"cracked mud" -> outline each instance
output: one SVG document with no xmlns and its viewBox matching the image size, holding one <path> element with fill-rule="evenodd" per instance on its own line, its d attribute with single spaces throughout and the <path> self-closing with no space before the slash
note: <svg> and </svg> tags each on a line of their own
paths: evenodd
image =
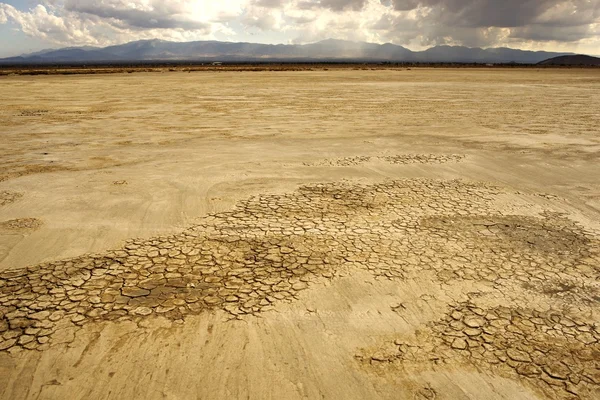
<svg viewBox="0 0 600 400">
<path fill-rule="evenodd" d="M 500 306 L 485 309 L 469 301 L 449 307 L 447 315 L 416 334 L 418 339 L 411 341 L 396 340 L 397 351 L 382 355 L 371 356 L 368 360 L 378 363 L 425 364 L 435 365 L 455 363 L 463 363 L 486 368 L 504 376 L 523 379 L 552 398 L 594 398 L 600 391 L 600 327 L 597 322 L 587 321 L 584 317 L 571 315 L 563 310 L 538 310 L 525 308 Z"/>
<path fill-rule="evenodd" d="M 492 185 L 455 180 L 407 179 L 368 185 L 327 183 L 305 186 L 290 194 L 262 195 L 240 202 L 232 211 L 211 215 L 178 235 L 128 241 L 122 249 L 0 272 L 0 350 L 27 349 L 43 350 L 64 341 L 65 332 L 98 320 L 139 320 L 159 315 L 178 322 L 191 314 L 220 308 L 236 318 L 271 310 L 277 302 L 294 300 L 300 291 L 355 268 L 366 270 L 381 279 L 402 280 L 429 271 L 442 286 L 458 282 L 481 281 L 497 292 L 509 306 L 481 309 L 469 303 L 456 304 L 445 317 L 428 327 L 430 348 L 398 342 L 396 353 L 378 360 L 403 363 L 418 359 L 446 362 L 456 359 L 478 365 L 493 366 L 500 374 L 520 376 L 540 390 L 552 390 L 559 396 L 586 394 L 599 388 L 600 351 L 598 325 L 589 317 L 600 302 L 598 286 L 600 246 L 597 236 L 561 214 L 546 211 L 536 216 L 514 215 L 496 208 L 496 200 L 507 191 Z M 523 291 L 539 297 L 555 308 L 541 311 L 518 305 Z M 36 225 L 34 218 L 27 225 Z"/>
</svg>

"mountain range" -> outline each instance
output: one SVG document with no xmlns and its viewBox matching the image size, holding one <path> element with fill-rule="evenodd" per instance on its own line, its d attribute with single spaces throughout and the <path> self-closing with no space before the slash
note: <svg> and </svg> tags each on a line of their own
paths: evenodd
<svg viewBox="0 0 600 400">
<path fill-rule="evenodd" d="M 404 47 L 392 44 L 379 44 L 330 39 L 305 45 L 283 44 L 274 45 L 268 44 L 242 43 L 211 41 L 175 42 L 159 40 L 145 40 L 101 48 L 95 47 L 75 47 L 47 50 L 15 57 L 0 59 L 0 64 L 42 64 L 87 63 L 164 62 L 208 62 L 213 61 L 232 62 L 255 61 L 341 61 L 414 62 L 501 63 L 515 63 L 534 64 L 550 58 L 571 55 L 573 53 L 556 53 L 540 51 L 528 51 L 506 48 L 474 48 L 458 46 L 436 46 L 423 51 L 412 51 Z"/>
</svg>

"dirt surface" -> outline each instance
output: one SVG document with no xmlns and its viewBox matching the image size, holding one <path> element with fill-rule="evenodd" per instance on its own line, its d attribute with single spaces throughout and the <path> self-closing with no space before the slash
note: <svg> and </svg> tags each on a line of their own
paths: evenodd
<svg viewBox="0 0 600 400">
<path fill-rule="evenodd" d="M 317 399 L 595 399 L 600 397 L 600 252 L 600 70 L 419 70 L 154 73 L 71 76 L 0 77 L 0 133 L 4 150 L 0 156 L 0 399 L 177 399 L 188 398 Z"/>
</svg>

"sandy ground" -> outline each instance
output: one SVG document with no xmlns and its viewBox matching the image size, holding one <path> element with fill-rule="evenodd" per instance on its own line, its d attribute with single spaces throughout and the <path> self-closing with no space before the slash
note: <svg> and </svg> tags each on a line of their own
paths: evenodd
<svg viewBox="0 0 600 400">
<path fill-rule="evenodd" d="M 0 399 L 232 399 L 597 399 L 600 391 L 600 70 L 489 70 L 415 69 L 392 71 L 217 72 L 73 76 L 2 77 L 0 85 Z"/>
</svg>

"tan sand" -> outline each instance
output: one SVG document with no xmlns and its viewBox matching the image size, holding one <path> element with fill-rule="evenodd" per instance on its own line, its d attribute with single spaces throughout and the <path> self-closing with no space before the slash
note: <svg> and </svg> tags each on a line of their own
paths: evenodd
<svg viewBox="0 0 600 400">
<path fill-rule="evenodd" d="M 600 74 L 598 70 L 415 69 L 358 71 L 144 73 L 78 76 L 1 77 L 0 89 L 0 399 L 540 399 L 600 398 Z"/>
</svg>

